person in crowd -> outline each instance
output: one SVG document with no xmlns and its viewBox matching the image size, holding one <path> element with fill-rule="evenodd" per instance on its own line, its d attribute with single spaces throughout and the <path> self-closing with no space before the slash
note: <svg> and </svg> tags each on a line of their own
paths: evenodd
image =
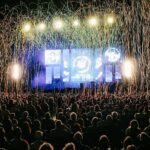
<svg viewBox="0 0 150 150">
<path fill-rule="evenodd" d="M 97 117 L 93 117 L 91 122 L 91 126 L 88 127 L 85 134 L 85 137 L 89 146 L 91 147 L 95 147 L 98 143 L 98 138 L 100 134 L 98 124 L 98 118 Z"/>
<path fill-rule="evenodd" d="M 53 146 L 49 143 L 45 142 L 39 147 L 40 148 L 36 150 L 54 150 Z"/>
<path fill-rule="evenodd" d="M 134 145 L 129 145 L 128 147 L 127 145 L 127 150 L 137 150 L 136 146 Z"/>
<path fill-rule="evenodd" d="M 6 137 L 4 128 L 2 127 L 0 127 L 0 147 L 3 148 L 8 149 L 9 143 Z"/>
<path fill-rule="evenodd" d="M 103 136 L 100 136 L 98 145 L 101 150 L 110 150 L 110 142 L 107 136 L 105 135 L 101 135 Z"/>
<path fill-rule="evenodd" d="M 39 130 L 35 132 L 34 138 L 34 142 L 32 144 L 31 142 L 30 150 L 38 150 L 43 143 L 45 142 L 43 140 L 44 136 L 43 138 L 44 134 L 43 136 L 44 133 L 41 131 Z"/>
<path fill-rule="evenodd" d="M 22 128 L 22 138 L 26 140 L 30 143 L 31 141 L 31 132 L 32 132 L 29 122 L 25 121 L 23 124 L 21 130 Z"/>
<path fill-rule="evenodd" d="M 73 140 L 76 147 L 76 150 L 90 150 L 90 147 L 84 144 L 83 143 L 83 134 L 79 131 L 77 131 L 73 136 Z"/>
<path fill-rule="evenodd" d="M 13 133 L 14 137 L 10 142 L 10 146 L 9 149 L 12 150 L 18 150 L 16 149 L 21 150 L 29 150 L 30 148 L 29 143 L 24 139 L 22 139 L 22 132 L 21 128 L 17 127 L 18 128 L 15 128 Z"/>
<path fill-rule="evenodd" d="M 133 144 L 132 139 L 130 136 L 128 136 L 124 139 L 123 144 L 123 148 L 120 150 L 126 150 L 128 145 L 132 145 Z"/>
<path fill-rule="evenodd" d="M 22 115 L 22 117 L 20 121 L 21 124 L 20 125 L 21 127 L 26 120 L 31 126 L 32 124 L 32 122 L 28 111 L 24 111 Z"/>
<path fill-rule="evenodd" d="M 32 136 L 34 136 L 36 131 L 41 130 L 42 131 L 43 130 L 41 126 L 41 121 L 39 119 L 35 119 L 33 122 L 32 129 Z"/>
<path fill-rule="evenodd" d="M 77 114 L 75 112 L 71 112 L 70 114 L 70 118 L 68 122 L 69 125 L 72 130 L 74 125 L 76 122 L 77 124 Z"/>
<path fill-rule="evenodd" d="M 138 150 L 148 150 L 150 147 L 150 137 L 147 133 L 143 132 L 142 131 L 140 135 L 139 136 L 140 140 L 139 144 L 140 143 L 138 147 Z"/>
<path fill-rule="evenodd" d="M 110 146 L 110 142 L 107 136 L 108 135 L 101 135 L 99 139 L 99 142 L 96 148 L 95 146 L 92 150 L 111 150 Z"/>
<path fill-rule="evenodd" d="M 149 124 L 146 128 L 145 126 L 144 132 L 146 132 L 150 137 L 150 117 L 149 119 Z"/>
<path fill-rule="evenodd" d="M 51 142 L 53 146 L 57 149 L 61 149 L 63 146 L 65 144 L 71 141 L 71 139 L 72 141 L 71 134 L 64 125 L 61 120 L 57 120 L 56 119 L 55 128 L 51 130 L 47 139 L 50 143 Z M 58 143 L 59 140 L 59 145 Z"/>
<path fill-rule="evenodd" d="M 73 143 L 67 143 L 63 148 L 62 150 L 76 150 L 75 144 Z"/>
<path fill-rule="evenodd" d="M 42 128 L 47 131 L 49 131 L 55 128 L 55 123 L 53 119 L 52 120 L 50 112 L 47 112 L 46 111 L 45 116 L 42 120 Z"/>
<path fill-rule="evenodd" d="M 127 136 L 131 136 L 133 139 L 137 139 L 135 138 L 140 134 L 141 130 L 139 127 L 138 121 L 134 119 L 132 121 L 131 119 L 130 125 L 126 130 L 125 132 Z"/>
</svg>

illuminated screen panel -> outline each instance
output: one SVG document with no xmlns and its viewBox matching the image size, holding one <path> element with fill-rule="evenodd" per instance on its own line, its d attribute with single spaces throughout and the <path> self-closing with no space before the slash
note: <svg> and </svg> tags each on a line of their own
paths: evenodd
<svg viewBox="0 0 150 150">
<path fill-rule="evenodd" d="M 106 72 L 105 77 L 105 81 L 108 82 L 112 82 L 112 77 L 113 79 L 112 72 L 112 65 L 106 65 L 106 69 L 105 67 L 106 71 L 105 69 Z"/>
<path fill-rule="evenodd" d="M 46 84 L 51 84 L 52 82 L 52 67 L 46 67 Z"/>
<path fill-rule="evenodd" d="M 121 54 L 119 49 L 112 47 L 108 48 L 105 52 L 104 56 L 105 56 L 106 61 L 111 63 L 119 61 L 121 57 Z"/>
<path fill-rule="evenodd" d="M 93 74 L 91 70 L 92 66 L 92 57 L 93 59 L 90 49 L 72 49 L 71 56 L 72 56 L 71 59 L 72 57 L 71 64 L 71 81 L 75 82 L 76 80 L 77 82 L 92 81 L 93 79 Z"/>
<path fill-rule="evenodd" d="M 54 79 L 59 79 L 61 75 L 60 74 L 60 66 L 56 66 L 52 69 L 54 69 L 53 73 L 54 71 Z"/>
<path fill-rule="evenodd" d="M 61 50 L 45 50 L 45 65 L 56 65 L 61 63 Z"/>
<path fill-rule="evenodd" d="M 95 49 L 94 63 L 95 61 L 94 67 L 94 71 L 93 69 L 94 75 L 94 80 L 98 81 L 102 81 L 103 77 L 103 69 L 102 54 L 102 50 L 101 49 L 97 49 L 96 51 Z"/>
<path fill-rule="evenodd" d="M 115 79 L 117 80 L 121 79 L 121 64 L 116 64 L 115 71 Z"/>
<path fill-rule="evenodd" d="M 64 49 L 63 52 L 63 82 L 69 82 L 70 72 L 70 67 L 69 60 L 70 59 L 69 55 L 70 57 L 69 53 L 69 49 Z"/>
</svg>

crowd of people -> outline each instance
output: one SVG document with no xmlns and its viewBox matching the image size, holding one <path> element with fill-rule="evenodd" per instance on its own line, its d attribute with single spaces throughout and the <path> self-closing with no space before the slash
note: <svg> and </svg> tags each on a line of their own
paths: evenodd
<svg viewBox="0 0 150 150">
<path fill-rule="evenodd" d="M 146 93 L 122 94 L 102 94 L 100 93 L 96 94 L 76 93 L 66 92 L 62 93 L 60 92 L 52 93 L 41 93 L 33 94 L 29 93 L 18 95 L 17 98 L 12 96 L 1 93 L 0 100 L 0 149 L 3 150 L 150 150 L 150 122 L 149 97 Z"/>
</svg>

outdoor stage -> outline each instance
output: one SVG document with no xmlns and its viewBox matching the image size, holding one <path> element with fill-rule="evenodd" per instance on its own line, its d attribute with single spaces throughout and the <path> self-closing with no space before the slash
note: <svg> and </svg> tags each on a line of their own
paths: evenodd
<svg viewBox="0 0 150 150">
<path fill-rule="evenodd" d="M 36 52 L 35 56 L 32 58 L 34 62 L 35 63 L 39 65 L 37 70 L 32 79 L 32 88 L 36 88 L 53 89 L 58 88 L 56 89 L 71 88 L 78 88 L 82 86 L 83 85 L 86 87 L 91 87 L 93 82 L 95 84 L 102 82 L 104 83 L 107 82 L 116 82 L 121 79 L 121 67 L 122 53 L 122 49 L 117 47 L 109 47 L 105 48 L 93 49 L 88 48 L 74 49 L 47 49 L 43 51 Z"/>
</svg>

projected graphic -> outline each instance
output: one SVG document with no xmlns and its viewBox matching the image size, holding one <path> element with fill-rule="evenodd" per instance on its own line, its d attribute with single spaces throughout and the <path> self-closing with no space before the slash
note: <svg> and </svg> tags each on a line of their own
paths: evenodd
<svg viewBox="0 0 150 150">
<path fill-rule="evenodd" d="M 60 66 L 56 66 L 53 68 L 54 72 L 54 79 L 59 79 L 61 75 L 60 74 Z"/>
<path fill-rule="evenodd" d="M 46 67 L 46 84 L 51 84 L 52 82 L 52 67 Z"/>
<path fill-rule="evenodd" d="M 92 57 L 90 49 L 73 49 L 71 54 L 72 58 L 71 63 L 71 81 L 76 82 L 92 81 L 93 79 L 93 75 L 91 70 L 92 62 Z"/>
<path fill-rule="evenodd" d="M 117 64 L 115 68 L 115 79 L 117 80 L 121 79 L 121 64 Z"/>
<path fill-rule="evenodd" d="M 106 69 L 105 81 L 108 82 L 112 82 L 112 76 L 113 78 L 112 73 L 112 65 L 107 65 L 105 69 Z"/>
<path fill-rule="evenodd" d="M 105 53 L 105 57 L 108 62 L 116 62 L 120 59 L 121 55 L 119 50 L 115 48 L 108 48 Z"/>
<path fill-rule="evenodd" d="M 91 62 L 90 58 L 89 58 L 86 56 L 79 56 L 75 58 L 73 62 L 73 66 L 76 70 L 78 73 L 83 74 L 88 72 L 90 68 L 91 64 Z"/>
<path fill-rule="evenodd" d="M 69 71 L 70 68 L 69 61 L 69 51 L 70 50 L 66 49 L 64 50 L 63 51 L 63 82 L 69 82 L 70 73 L 70 69 Z"/>
<path fill-rule="evenodd" d="M 95 80 L 102 81 L 102 77 L 103 73 L 102 68 L 103 70 L 102 65 L 102 57 L 100 56 L 96 58 L 95 66 L 94 71 L 95 69 Z"/>
<path fill-rule="evenodd" d="M 45 53 L 45 65 L 54 65 L 62 63 L 61 62 L 61 50 L 46 50 Z"/>
</svg>

